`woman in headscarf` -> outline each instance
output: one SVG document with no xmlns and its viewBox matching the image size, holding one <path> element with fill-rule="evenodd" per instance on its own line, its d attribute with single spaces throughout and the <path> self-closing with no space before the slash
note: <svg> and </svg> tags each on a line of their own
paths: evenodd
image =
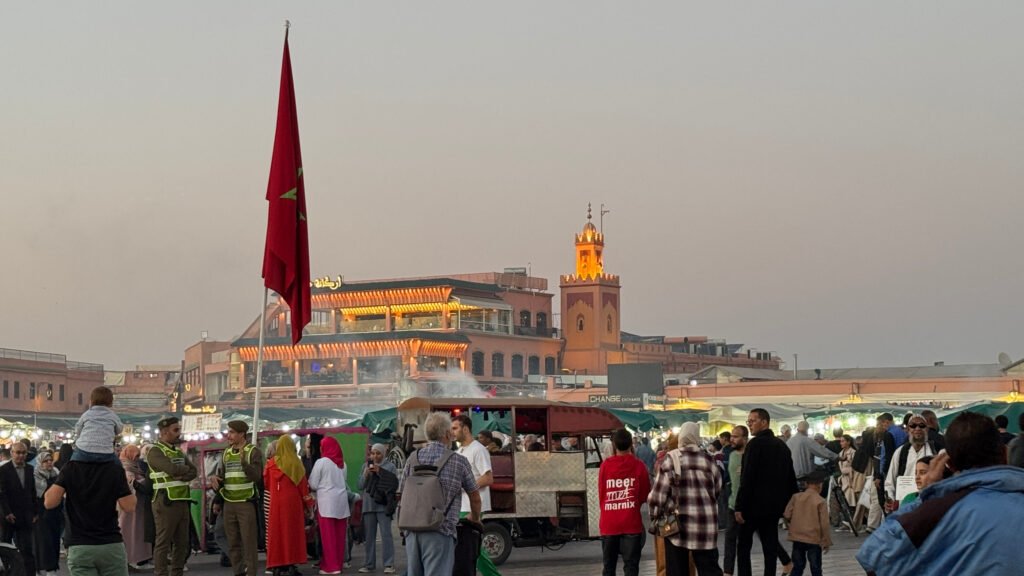
<svg viewBox="0 0 1024 576">
<path fill-rule="evenodd" d="M 119 510 L 118 515 L 119 523 L 124 541 L 127 560 L 129 566 L 138 569 L 141 564 L 153 557 L 152 546 L 145 541 L 145 512 L 141 506 L 136 506 L 132 513 Z M 139 499 L 143 498 L 138 494 L 140 485 L 148 485 L 149 480 L 145 476 L 140 466 L 140 458 L 141 450 L 137 445 L 129 444 L 122 449 L 119 457 L 125 472 L 126 479 L 130 489 Z"/>
<path fill-rule="evenodd" d="M 347 520 L 350 514 L 346 481 L 346 471 L 342 451 L 338 442 L 334 437 L 326 436 L 320 442 L 321 457 L 314 462 L 309 478 L 309 487 L 316 492 L 317 512 L 317 519 L 322 546 L 322 555 L 320 565 L 320 574 L 340 574 L 346 549 Z"/>
<path fill-rule="evenodd" d="M 656 473 L 654 484 L 647 501 L 652 522 L 675 515 L 681 530 L 675 535 L 655 541 L 658 568 L 663 555 L 666 574 L 694 574 L 695 564 L 698 574 L 722 574 L 717 562 L 718 548 L 707 544 L 716 542 L 718 528 L 716 516 L 717 510 L 717 495 L 721 488 L 721 474 L 712 457 L 700 447 L 699 424 L 688 422 L 681 426 L 677 435 L 679 448 L 667 453 Z"/>
<path fill-rule="evenodd" d="M 59 568 L 60 538 L 63 521 L 63 504 L 54 509 L 46 510 L 43 506 L 43 496 L 48 488 L 52 485 L 58 476 L 58 472 L 54 468 L 54 459 L 52 453 L 44 450 L 39 453 L 34 473 L 35 489 L 39 504 L 38 519 L 35 525 L 36 559 L 36 567 L 38 572 L 45 572 L 47 576 L 55 576 Z"/>
<path fill-rule="evenodd" d="M 365 527 L 366 549 L 366 558 L 364 568 L 372 572 L 376 570 L 376 534 L 379 528 L 383 548 L 382 557 L 385 574 L 394 573 L 394 545 L 391 524 L 395 506 L 395 488 L 386 487 L 390 485 L 397 487 L 397 471 L 395 465 L 384 459 L 388 449 L 384 444 L 378 443 L 371 447 L 369 462 L 363 464 L 358 487 L 362 490 L 362 517 Z"/>
<path fill-rule="evenodd" d="M 305 528 L 305 511 L 311 509 L 313 505 L 304 468 L 297 454 L 293 439 L 287 434 L 278 438 L 275 456 L 268 461 L 264 471 L 264 484 L 266 493 L 270 495 L 270 507 L 267 530 L 267 545 L 266 566 L 277 576 L 300 574 L 296 565 L 305 564 L 307 559 Z"/>
</svg>

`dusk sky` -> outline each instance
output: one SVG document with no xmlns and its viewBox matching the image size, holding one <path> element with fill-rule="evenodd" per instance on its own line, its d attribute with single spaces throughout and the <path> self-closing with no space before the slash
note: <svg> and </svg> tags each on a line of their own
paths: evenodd
<svg viewBox="0 0 1024 576">
<path fill-rule="evenodd" d="M 176 364 L 204 330 L 217 340 L 235 337 L 259 314 L 267 183 L 274 133 L 285 17 L 293 22 L 290 36 L 308 206 L 312 273 L 355 280 L 492 271 L 527 265 L 557 293 L 558 275 L 573 270 L 573 234 L 584 225 L 587 202 L 607 204 L 605 270 L 622 276 L 622 329 L 645 335 L 706 335 L 743 343 L 808 368 L 995 362 L 998 352 L 1024 358 L 1024 270 L 1020 256 L 1024 171 L 1024 4 L 923 2 L 621 3 L 605 2 L 281 3 L 205 2 L 4 3 L 0 5 L 2 72 L 0 83 L 0 236 L 3 248 L 0 347 L 59 353 L 117 370 L 141 364 Z"/>
</svg>

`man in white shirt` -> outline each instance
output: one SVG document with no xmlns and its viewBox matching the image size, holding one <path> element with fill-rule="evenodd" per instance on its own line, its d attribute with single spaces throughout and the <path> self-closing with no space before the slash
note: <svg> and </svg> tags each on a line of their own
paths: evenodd
<svg viewBox="0 0 1024 576">
<path fill-rule="evenodd" d="M 907 442 L 895 450 L 885 481 L 885 491 L 888 498 L 886 505 L 887 511 L 895 510 L 897 478 L 903 476 L 914 477 L 915 465 L 920 458 L 937 455 L 935 449 L 927 440 L 927 423 L 923 416 L 915 414 L 910 419 L 908 423 L 909 438 Z"/>
<path fill-rule="evenodd" d="M 452 436 L 460 445 L 458 453 L 466 458 L 469 462 L 478 487 L 481 503 L 481 517 L 491 510 L 490 486 L 493 482 L 493 478 L 490 454 L 487 450 L 479 441 L 475 440 L 472 428 L 472 419 L 468 416 L 463 414 L 454 418 L 452 422 Z M 482 547 L 477 563 L 477 569 L 483 576 L 501 576 Z M 470 511 L 470 504 L 468 494 L 462 493 L 461 515 L 465 517 Z"/>
</svg>

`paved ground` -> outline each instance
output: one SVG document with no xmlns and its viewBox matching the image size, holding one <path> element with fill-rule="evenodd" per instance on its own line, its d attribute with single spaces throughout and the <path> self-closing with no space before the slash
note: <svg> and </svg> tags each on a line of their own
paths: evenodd
<svg viewBox="0 0 1024 576">
<path fill-rule="evenodd" d="M 570 576 L 592 576 L 601 573 L 601 547 L 598 541 L 567 544 L 559 550 L 554 551 L 540 548 L 521 548 L 513 550 L 508 560 L 499 570 L 505 576 L 534 576 L 547 575 Z M 830 576 L 861 576 L 864 572 L 853 557 L 865 537 L 855 538 L 850 533 L 837 533 L 833 535 L 835 546 L 823 559 L 823 572 Z M 190 570 L 186 576 L 227 576 L 231 574 L 230 569 L 219 567 L 217 556 L 201 554 L 194 557 L 189 561 Z M 648 543 L 644 550 L 640 573 L 646 575 L 655 573 L 652 544 Z M 342 574 L 354 574 L 363 563 L 363 547 L 358 545 L 354 551 L 353 568 L 344 570 Z M 755 574 L 761 574 L 763 569 L 759 546 L 755 537 L 755 546 L 752 560 Z M 405 564 L 403 547 L 399 544 L 396 548 L 396 562 L 400 574 Z M 315 575 L 317 570 L 307 565 L 301 568 L 303 575 Z M 383 574 L 383 567 L 378 563 L 377 574 Z M 785 538 L 785 533 L 780 531 L 780 538 Z M 62 573 L 66 573 L 66 567 L 62 567 Z"/>
</svg>

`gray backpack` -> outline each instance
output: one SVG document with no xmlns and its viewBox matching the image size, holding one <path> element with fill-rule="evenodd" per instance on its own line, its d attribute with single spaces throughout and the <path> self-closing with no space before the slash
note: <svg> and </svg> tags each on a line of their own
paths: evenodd
<svg viewBox="0 0 1024 576">
<path fill-rule="evenodd" d="M 418 458 L 418 450 L 411 455 L 409 461 L 411 472 L 404 482 L 398 514 L 398 525 L 400 530 L 412 532 L 426 532 L 437 531 L 442 524 L 451 506 L 457 498 L 448 503 L 441 485 L 439 474 L 454 452 L 447 449 L 434 465 L 420 465 Z"/>
</svg>

